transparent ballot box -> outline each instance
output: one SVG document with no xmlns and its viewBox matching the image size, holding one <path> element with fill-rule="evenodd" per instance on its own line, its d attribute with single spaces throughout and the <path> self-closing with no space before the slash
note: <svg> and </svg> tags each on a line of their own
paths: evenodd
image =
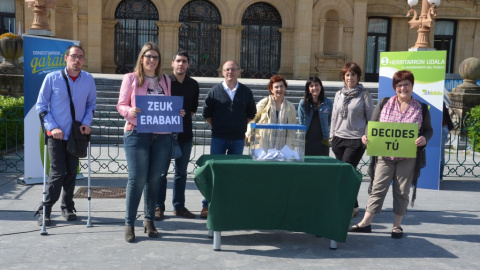
<svg viewBox="0 0 480 270">
<path fill-rule="evenodd" d="M 304 160 L 306 126 L 295 124 L 263 124 L 251 123 L 250 146 L 250 152 L 253 160 L 260 161 L 296 161 L 303 162 Z"/>
</svg>

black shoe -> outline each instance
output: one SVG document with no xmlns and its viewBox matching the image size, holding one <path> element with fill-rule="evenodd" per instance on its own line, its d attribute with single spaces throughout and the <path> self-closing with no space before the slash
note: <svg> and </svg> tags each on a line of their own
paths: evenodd
<svg viewBox="0 0 480 270">
<path fill-rule="evenodd" d="M 362 227 L 361 227 L 357 224 L 355 225 L 354 225 L 349 228 L 349 232 L 354 232 L 367 233 L 371 233 L 371 225 L 366 226 Z"/>
<path fill-rule="evenodd" d="M 70 210 L 66 208 L 62 209 L 62 216 L 68 221 L 72 221 L 77 220 L 77 217 L 75 213 L 73 213 L 77 211 L 74 208 Z"/>
<path fill-rule="evenodd" d="M 45 217 L 45 226 L 50 226 L 51 224 L 50 214 L 46 214 Z M 41 213 L 40 216 L 37 222 L 38 226 L 43 226 L 43 216 Z"/>
<path fill-rule="evenodd" d="M 127 226 L 129 225 L 125 226 L 125 240 L 130 243 L 133 243 L 135 240 L 134 226 Z"/>
<path fill-rule="evenodd" d="M 399 239 L 403 237 L 403 231 L 402 227 L 394 227 L 391 233 L 391 237 L 395 239 Z"/>
</svg>

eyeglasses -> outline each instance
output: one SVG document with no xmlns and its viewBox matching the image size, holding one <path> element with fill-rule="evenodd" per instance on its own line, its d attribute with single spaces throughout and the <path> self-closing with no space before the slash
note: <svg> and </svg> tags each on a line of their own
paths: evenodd
<svg viewBox="0 0 480 270">
<path fill-rule="evenodd" d="M 84 55 L 80 55 L 72 54 L 74 55 L 69 55 L 72 59 L 77 60 L 75 59 L 81 60 L 85 60 L 85 56 Z"/>
<path fill-rule="evenodd" d="M 223 71 L 228 72 L 235 72 L 240 69 L 234 68 L 226 68 L 228 69 L 223 69 Z"/>
<path fill-rule="evenodd" d="M 398 84 L 395 86 L 397 89 L 401 89 L 403 87 L 407 88 L 411 86 L 413 84 L 409 83 L 404 83 L 406 84 Z"/>
<path fill-rule="evenodd" d="M 148 58 L 146 59 L 157 61 L 159 60 L 159 56 L 149 55 L 144 54 L 143 57 Z"/>
</svg>

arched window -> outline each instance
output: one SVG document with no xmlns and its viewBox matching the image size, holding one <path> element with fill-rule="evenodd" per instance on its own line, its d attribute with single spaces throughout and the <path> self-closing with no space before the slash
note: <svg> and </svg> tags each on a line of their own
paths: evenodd
<svg viewBox="0 0 480 270">
<path fill-rule="evenodd" d="M 116 68 L 116 73 L 125 74 L 123 73 L 133 72 L 138 54 L 145 43 L 150 41 L 158 44 L 158 27 L 156 23 L 159 19 L 158 11 L 153 3 L 148 0 L 123 0 L 118 6 L 115 13 L 115 17 L 118 23 L 115 27 L 115 40 L 114 53 Z"/>
<path fill-rule="evenodd" d="M 220 52 L 221 32 L 219 28 L 221 21 L 220 13 L 214 4 L 208 1 L 202 0 L 195 0 L 187 3 L 181 10 L 179 20 L 182 24 L 179 30 L 179 49 L 189 52 L 189 60 L 190 64 L 189 73 L 194 76 L 217 77 L 219 72 L 217 70 L 220 65 Z"/>
<path fill-rule="evenodd" d="M 241 38 L 241 47 L 240 64 L 243 71 L 241 77 L 248 78 L 269 78 L 277 73 L 280 67 L 281 45 L 281 34 L 279 31 L 282 25 L 282 21 L 279 12 L 270 4 L 259 2 L 248 7 L 244 13 L 242 19 L 242 24 L 244 27 Z"/>
<path fill-rule="evenodd" d="M 447 51 L 446 73 L 454 73 L 454 58 L 456 35 L 456 21 L 448 20 L 436 20 L 435 24 L 434 33 L 434 48 L 437 50 L 443 50 Z"/>
<path fill-rule="evenodd" d="M 326 20 L 324 25 L 325 29 L 323 41 L 324 41 L 323 47 L 325 55 L 337 55 L 339 48 L 339 16 L 338 12 L 334 10 L 330 10 L 326 13 L 325 18 Z"/>
<path fill-rule="evenodd" d="M 379 76 L 379 62 L 380 52 L 387 51 L 389 47 L 389 43 L 390 21 L 388 18 L 369 18 L 368 23 L 367 37 L 366 56 L 365 81 L 370 82 L 378 82 Z"/>
</svg>

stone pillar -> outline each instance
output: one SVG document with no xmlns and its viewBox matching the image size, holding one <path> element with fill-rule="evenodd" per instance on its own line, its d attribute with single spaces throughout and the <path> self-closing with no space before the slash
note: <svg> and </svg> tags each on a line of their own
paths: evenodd
<svg viewBox="0 0 480 270">
<path fill-rule="evenodd" d="M 178 33 L 179 27 L 183 24 L 176 22 L 155 22 L 159 29 L 159 48 L 162 54 L 162 73 L 169 74 L 173 72 L 171 65 L 171 60 L 174 54 L 178 49 Z"/>
<path fill-rule="evenodd" d="M 94 0 L 88 0 L 88 23 L 87 28 L 88 44 L 86 50 L 87 50 L 88 70 L 90 72 L 101 73 L 102 57 L 102 42 L 103 38 L 102 27 L 102 5 L 103 7 L 102 1 Z"/>
<path fill-rule="evenodd" d="M 89 71 L 89 66 L 90 60 L 88 54 L 89 54 L 88 49 L 88 45 L 90 41 L 88 39 L 88 15 L 79 14 L 78 17 L 78 38 L 77 40 L 81 41 L 80 44 L 85 50 L 86 56 L 86 60 L 83 66 L 83 70 Z"/>
<path fill-rule="evenodd" d="M 280 28 L 279 31 L 282 35 L 281 44 L 281 49 L 280 68 L 278 73 L 283 76 L 287 79 L 293 79 L 293 59 L 294 57 L 292 53 L 293 49 L 294 40 L 293 39 L 294 29 L 290 28 Z"/>
<path fill-rule="evenodd" d="M 115 44 L 114 46 L 115 40 L 114 36 L 115 34 L 115 25 L 119 22 L 114 19 L 104 19 L 102 24 L 103 30 L 103 40 L 102 55 L 103 59 L 102 72 L 105 73 L 116 73 L 116 65 L 114 59 L 114 50 Z"/>
<path fill-rule="evenodd" d="M 339 20 L 338 31 L 338 40 L 337 55 L 341 55 L 344 50 L 344 44 L 345 26 L 345 20 Z"/>
<path fill-rule="evenodd" d="M 219 77 L 223 77 L 222 72 L 223 64 L 228 60 L 235 60 L 240 66 L 240 56 L 241 36 L 241 32 L 244 28 L 243 26 L 235 25 L 230 25 L 226 26 L 224 25 L 220 25 L 219 28 L 221 31 L 221 45 L 220 62 L 220 66 L 218 67 L 218 71 Z"/>
<path fill-rule="evenodd" d="M 354 25 L 353 40 L 351 44 L 348 44 L 351 46 L 351 50 L 345 50 L 347 51 L 351 51 L 351 57 L 346 58 L 348 62 L 350 58 L 351 61 L 357 63 L 364 71 L 364 60 L 366 48 L 365 49 L 366 44 L 367 22 L 367 0 L 355 0 L 353 9 L 354 13 Z"/>
<path fill-rule="evenodd" d="M 450 107 L 454 114 L 461 119 L 454 119 L 457 121 L 464 118 L 469 110 L 478 105 L 480 105 L 480 86 L 475 83 L 480 77 L 480 59 L 473 57 L 465 59 L 460 65 L 459 68 L 459 72 L 464 81 L 462 84 L 452 90 L 448 95 L 451 101 L 451 105 Z"/>
<path fill-rule="evenodd" d="M 318 43 L 318 53 L 319 55 L 323 55 L 324 53 L 324 42 L 323 42 L 325 39 L 325 27 L 326 19 L 321 19 L 323 20 L 320 20 L 319 30 Z"/>
<path fill-rule="evenodd" d="M 73 38 L 74 40 L 78 40 L 78 6 L 76 5 L 72 5 L 72 26 Z"/>
<path fill-rule="evenodd" d="M 312 26 L 313 14 L 313 0 L 297 0 L 296 3 L 295 25 L 294 50 L 293 77 L 296 79 L 306 79 L 310 76 L 311 56 L 312 52 L 311 43 Z"/>
</svg>

